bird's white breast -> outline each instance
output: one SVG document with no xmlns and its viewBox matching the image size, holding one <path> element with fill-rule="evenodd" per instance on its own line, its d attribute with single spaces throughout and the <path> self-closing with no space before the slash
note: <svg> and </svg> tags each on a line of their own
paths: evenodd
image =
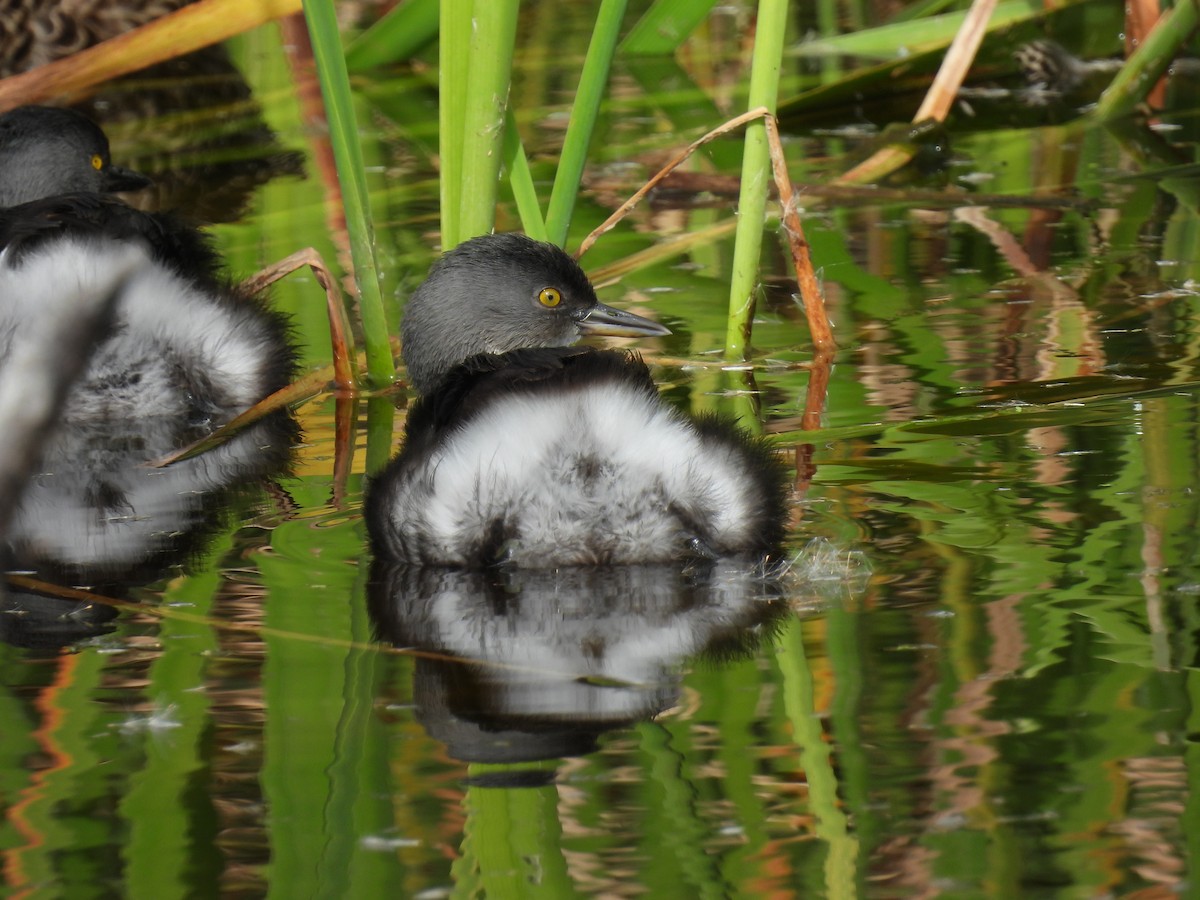
<svg viewBox="0 0 1200 900">
<path fill-rule="evenodd" d="M 627 562 L 678 558 L 689 537 L 681 528 L 681 511 L 704 521 L 721 544 L 736 545 L 747 523 L 746 497 L 756 490 L 740 464 L 723 444 L 708 444 L 688 419 L 646 392 L 620 383 L 599 383 L 576 389 L 496 398 L 461 429 L 450 432 L 425 464 L 407 474 L 390 505 L 393 529 L 417 538 L 446 564 L 463 564 L 497 521 L 508 523 L 515 531 L 508 551 L 515 564 L 531 567 L 616 560 Z"/>
</svg>

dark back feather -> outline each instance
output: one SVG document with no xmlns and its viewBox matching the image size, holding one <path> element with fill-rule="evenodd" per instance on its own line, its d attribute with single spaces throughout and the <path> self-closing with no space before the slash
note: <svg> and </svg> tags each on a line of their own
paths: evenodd
<svg viewBox="0 0 1200 900">
<path fill-rule="evenodd" d="M 7 250 L 9 263 L 14 265 L 49 242 L 68 235 L 101 238 L 119 242 L 141 241 L 148 247 L 154 259 L 204 288 L 216 288 L 220 283 L 220 262 L 208 236 L 168 214 L 151 214 L 134 209 L 116 198 L 95 193 L 74 193 L 41 199 L 0 210 L 0 250 Z"/>
<path fill-rule="evenodd" d="M 649 395 L 656 395 L 656 389 L 647 367 L 636 353 L 621 351 L 607 351 L 575 346 L 569 347 L 524 348 L 501 354 L 481 354 L 470 359 L 450 372 L 437 392 L 419 399 L 408 417 L 406 430 L 410 439 L 417 433 L 431 429 L 448 429 L 467 422 L 498 397 L 537 393 L 548 390 L 565 392 L 595 384 L 621 382 L 641 388 Z"/>
</svg>

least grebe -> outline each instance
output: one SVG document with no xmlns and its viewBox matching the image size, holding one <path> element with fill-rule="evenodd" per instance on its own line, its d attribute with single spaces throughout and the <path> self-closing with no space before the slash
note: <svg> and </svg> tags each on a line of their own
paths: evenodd
<svg viewBox="0 0 1200 900">
<path fill-rule="evenodd" d="M 137 190 L 149 186 L 150 180 L 139 173 L 112 164 L 108 139 L 100 128 L 80 113 L 66 109 L 37 106 L 18 107 L 0 117 L 0 207 L 9 207 L 50 196 L 79 192 L 98 194 Z"/>
<path fill-rule="evenodd" d="M 44 107 L 23 107 L 0 117 L 0 258 L 0 358 L 40 316 L 60 307 L 58 300 L 92 283 L 112 280 L 113 266 L 127 266 L 130 252 L 141 257 L 117 301 L 111 334 L 96 348 L 80 383 L 72 390 L 63 414 L 69 420 L 101 420 L 119 417 L 184 416 L 196 425 L 228 419 L 289 382 L 295 358 L 284 319 L 230 285 L 221 273 L 219 260 L 204 234 L 171 216 L 139 212 L 108 193 L 147 184 L 143 176 L 112 166 L 107 139 L 99 128 L 76 112 Z"/>
<path fill-rule="evenodd" d="M 697 557 L 764 556 L 776 551 L 783 536 L 786 490 L 782 468 L 767 445 L 723 418 L 687 416 L 661 400 L 646 365 L 633 353 L 571 346 L 584 334 L 661 335 L 669 331 L 648 319 L 602 305 L 581 268 L 563 250 L 514 233 L 478 237 L 446 253 L 408 302 L 402 322 L 403 353 L 410 381 L 420 396 L 408 416 L 404 448 L 368 489 L 365 512 L 376 556 L 405 563 L 475 567 L 503 564 L 532 568 L 572 565 L 650 563 Z"/>
</svg>

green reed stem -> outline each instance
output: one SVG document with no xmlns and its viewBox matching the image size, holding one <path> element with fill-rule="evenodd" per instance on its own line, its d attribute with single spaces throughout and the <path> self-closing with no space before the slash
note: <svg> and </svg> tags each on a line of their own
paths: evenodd
<svg viewBox="0 0 1200 900">
<path fill-rule="evenodd" d="M 466 86 L 462 139 L 462 172 L 457 241 L 490 232 L 494 225 L 505 121 L 516 32 L 519 0 L 480 0 L 474 4 L 469 41 L 469 75 Z M 443 240 L 443 250 L 454 246 Z"/>
<path fill-rule="evenodd" d="M 391 10 L 360 35 L 347 47 L 345 55 L 349 72 L 360 72 L 379 65 L 407 59 L 437 36 L 439 23 L 439 0 L 407 0 Z"/>
<path fill-rule="evenodd" d="M 463 136 L 466 117 L 466 100 L 469 69 L 473 0 L 443 0 L 440 6 L 439 68 L 439 140 L 441 239 L 443 250 L 451 249 L 462 241 L 460 213 L 462 190 Z"/>
<path fill-rule="evenodd" d="M 747 353 L 755 307 L 755 294 L 769 186 L 772 180 L 765 126 L 757 121 L 746 129 L 727 325 L 726 357 L 743 360 Z M 760 0 L 759 5 L 748 101 L 748 109 L 765 105 L 773 114 L 776 110 L 781 61 L 787 22 L 788 0 Z"/>
<path fill-rule="evenodd" d="M 529 165 L 520 136 L 514 114 L 510 108 L 507 112 L 504 139 L 504 164 L 508 171 L 510 184 L 524 233 L 535 240 L 545 241 L 549 239 Z"/>
<path fill-rule="evenodd" d="M 860 846 L 855 836 L 850 833 L 847 817 L 841 805 L 838 774 L 833 765 L 831 746 L 825 739 L 815 700 L 816 684 L 811 667 L 807 660 L 803 637 L 803 622 L 794 620 L 786 632 L 777 639 L 780 649 L 775 659 L 782 677 L 784 707 L 808 782 L 809 807 L 815 819 L 814 830 L 817 838 L 827 843 L 827 852 L 824 870 L 825 879 L 823 895 L 831 900 L 849 900 L 858 896 Z"/>
<path fill-rule="evenodd" d="M 471 784 L 466 790 L 463 805 L 466 815 L 459 859 L 452 868 L 456 889 L 450 897 L 527 898 L 558 898 L 578 896 L 563 854 L 563 834 L 557 806 L 558 794 L 554 783 L 517 789 Z M 469 779 L 478 779 L 503 773 L 515 777 L 544 772 L 553 768 L 552 760 L 529 763 L 505 764 L 471 763 L 467 770 Z"/>
<path fill-rule="evenodd" d="M 578 195 L 588 149 L 598 115 L 626 6 L 626 0 L 602 0 L 577 89 L 546 215 L 546 228 L 550 241 L 564 247 L 576 199 Z"/>
<path fill-rule="evenodd" d="M 377 384 L 387 384 L 393 380 L 395 372 L 379 280 L 365 174 L 348 77 L 332 0 L 304 0 L 303 7 L 321 88 L 342 196 L 362 320 L 368 379 Z"/>
<path fill-rule="evenodd" d="M 1141 44 L 1129 58 L 1101 97 L 1094 113 L 1101 122 L 1109 122 L 1130 114 L 1138 104 L 1143 101 L 1178 54 L 1200 22 L 1200 5 L 1187 0 L 1166 11 Z"/>
<path fill-rule="evenodd" d="M 630 30 L 620 45 L 620 53 L 627 55 L 664 55 L 673 53 L 691 33 L 711 12 L 717 0 L 656 0 Z"/>
<path fill-rule="evenodd" d="M 378 472 L 389 462 L 394 442 L 394 425 L 396 414 L 396 408 L 392 398 L 385 396 L 367 397 L 367 423 L 365 472 L 370 475 Z"/>
</svg>

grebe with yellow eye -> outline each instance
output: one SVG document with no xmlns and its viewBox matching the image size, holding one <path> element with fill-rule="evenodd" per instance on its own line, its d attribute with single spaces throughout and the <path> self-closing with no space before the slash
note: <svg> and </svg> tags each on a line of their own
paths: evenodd
<svg viewBox="0 0 1200 900">
<path fill-rule="evenodd" d="M 601 304 L 580 266 L 559 248 L 515 233 L 476 237 L 445 254 L 409 301 L 402 320 L 403 354 L 411 384 L 420 396 L 409 413 L 403 450 L 369 486 L 365 512 L 374 551 L 381 558 L 412 564 L 481 567 L 499 564 L 535 568 L 575 565 L 650 563 L 701 557 L 764 557 L 778 550 L 784 533 L 786 490 L 783 468 L 765 443 L 720 417 L 688 417 L 660 399 L 647 367 L 635 354 L 570 346 L 585 335 L 655 336 L 670 332 L 651 320 Z"/>
<path fill-rule="evenodd" d="M 221 273 L 219 260 L 204 234 L 170 216 L 140 212 L 109 194 L 149 185 L 145 176 L 112 165 L 108 141 L 101 129 L 79 113 L 50 107 L 23 107 L 0 116 L 0 330 L 0 358 L 36 319 L 62 307 L 57 300 L 94 284 L 111 282 L 113 268 L 129 266 L 129 251 L 141 256 L 116 305 L 114 325 L 109 336 L 96 348 L 82 378 L 70 394 L 63 414 L 66 419 L 98 421 L 120 417 L 183 416 L 198 425 L 226 420 L 289 382 L 296 359 L 283 318 L 231 286 Z"/>
</svg>

